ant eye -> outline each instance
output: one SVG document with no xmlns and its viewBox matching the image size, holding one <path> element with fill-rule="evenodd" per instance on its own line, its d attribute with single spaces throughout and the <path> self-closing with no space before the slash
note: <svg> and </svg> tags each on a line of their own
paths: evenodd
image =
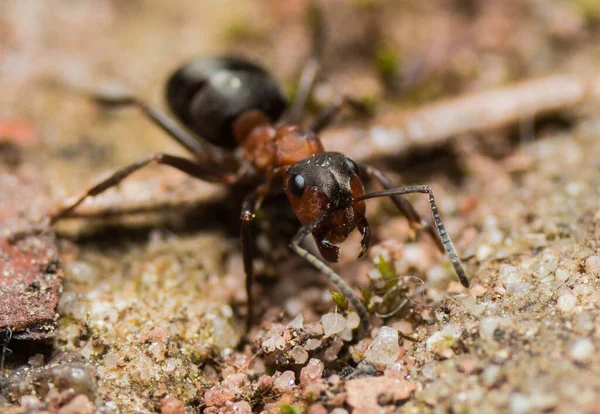
<svg viewBox="0 0 600 414">
<path fill-rule="evenodd" d="M 358 166 L 354 161 L 349 158 L 346 159 L 348 167 L 358 175 L 360 175 L 359 167 Z"/>
<path fill-rule="evenodd" d="M 293 195 L 297 197 L 301 197 L 304 191 L 305 187 L 305 180 L 303 176 L 301 175 L 295 175 L 291 177 L 290 182 L 290 190 Z"/>
</svg>

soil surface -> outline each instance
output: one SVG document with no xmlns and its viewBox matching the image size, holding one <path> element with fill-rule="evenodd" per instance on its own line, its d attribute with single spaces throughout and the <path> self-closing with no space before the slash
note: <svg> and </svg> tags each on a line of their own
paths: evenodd
<svg viewBox="0 0 600 414">
<path fill-rule="evenodd" d="M 439 253 L 426 232 L 411 228 L 389 200 L 371 199 L 367 208 L 374 242 L 367 258 L 358 261 L 360 234 L 353 234 L 342 247 L 341 261 L 332 267 L 362 295 L 371 314 L 371 330 L 362 336 L 356 315 L 320 274 L 286 248 L 298 225 L 283 199 L 271 198 L 256 219 L 256 324 L 245 332 L 246 294 L 239 236 L 240 191 L 198 182 L 165 168 L 147 167 L 116 188 L 81 205 L 83 218 L 60 221 L 55 228 L 12 244 L 6 238 L 11 232 L 39 224 L 44 215 L 109 172 L 157 151 L 181 155 L 187 153 L 134 110 L 104 111 L 82 91 L 130 91 L 164 109 L 163 83 L 178 66 L 198 55 L 234 54 L 253 58 L 271 71 L 291 96 L 311 45 L 309 1 L 120 1 L 64 2 L 7 1 L 0 6 L 0 189 L 10 188 L 0 196 L 1 323 L 0 410 L 13 413 L 138 412 L 184 413 L 275 412 L 525 413 L 534 412 L 598 413 L 600 405 L 600 214 L 598 199 L 600 184 L 600 105 L 593 101 L 502 129 L 483 130 L 452 137 L 448 143 L 369 161 L 387 172 L 396 184 L 430 184 L 447 228 L 471 281 L 470 289 L 459 285 L 447 257 Z M 306 114 L 310 119 L 337 94 L 352 94 L 375 111 L 369 120 L 344 112 L 334 128 L 323 133 L 324 145 L 350 126 L 359 135 L 398 139 L 377 123 L 407 109 L 550 74 L 595 75 L 600 64 L 600 5 L 594 1 L 333 1 L 320 5 L 327 31 L 320 75 Z M 418 195 L 408 197 L 422 215 L 429 218 L 428 198 Z M 36 298 L 17 306 L 11 300 L 24 293 Z M 20 286 L 18 295 L 5 287 Z"/>
</svg>

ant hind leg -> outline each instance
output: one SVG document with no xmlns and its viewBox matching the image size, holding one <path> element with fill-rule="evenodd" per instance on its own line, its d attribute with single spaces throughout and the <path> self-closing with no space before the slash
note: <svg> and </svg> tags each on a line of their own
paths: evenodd
<svg viewBox="0 0 600 414">
<path fill-rule="evenodd" d="M 61 219 L 69 216 L 70 213 L 86 199 L 100 194 L 108 189 L 117 185 L 127 177 L 136 171 L 152 163 L 167 165 L 179 170 L 193 177 L 200 179 L 213 181 L 217 178 L 213 172 L 192 160 L 181 157 L 160 153 L 155 154 L 135 162 L 118 170 L 107 178 L 96 184 L 86 190 L 72 202 L 61 208 L 56 212 L 50 215 L 48 224 L 51 226 Z"/>
</svg>

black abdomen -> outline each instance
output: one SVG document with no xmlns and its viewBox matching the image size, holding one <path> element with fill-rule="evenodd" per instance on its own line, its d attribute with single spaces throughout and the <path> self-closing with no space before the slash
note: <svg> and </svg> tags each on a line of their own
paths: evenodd
<svg viewBox="0 0 600 414">
<path fill-rule="evenodd" d="M 206 57 L 196 59 L 176 71 L 169 79 L 166 90 L 167 101 L 172 111 L 186 126 L 211 143 L 219 147 L 233 149 L 236 145 L 232 130 L 232 123 L 241 114 L 250 110 L 260 110 L 269 116 L 275 122 L 287 108 L 287 102 L 276 81 L 261 67 L 241 59 L 232 57 Z"/>
</svg>

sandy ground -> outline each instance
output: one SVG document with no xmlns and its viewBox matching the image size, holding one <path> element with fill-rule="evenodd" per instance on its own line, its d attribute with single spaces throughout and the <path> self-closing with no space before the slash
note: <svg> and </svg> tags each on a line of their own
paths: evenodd
<svg viewBox="0 0 600 414">
<path fill-rule="evenodd" d="M 58 328 L 55 338 L 47 342 L 6 341 L 0 386 L 2 410 L 13 412 L 261 412 L 490 412 L 598 412 L 600 406 L 599 213 L 597 200 L 600 121 L 596 102 L 541 120 L 526 120 L 513 128 L 454 137 L 450 144 L 405 156 L 375 161 L 398 182 L 428 184 L 434 189 L 440 210 L 471 279 L 471 289 L 462 288 L 454 279 L 451 266 L 424 234 L 414 235 L 389 202 L 374 199 L 368 208 L 376 244 L 367 259 L 355 262 L 357 237 L 344 244 L 342 264 L 335 267 L 352 285 L 369 293 L 372 331 L 359 340 L 355 315 L 334 304 L 325 279 L 285 248 L 295 226 L 275 199 L 259 217 L 258 322 L 249 333 L 244 332 L 245 293 L 238 234 L 239 200 L 221 189 L 198 185 L 202 201 L 148 214 L 63 222 L 57 229 L 64 281 L 58 309 Z M 104 173 L 158 150 L 180 154 L 185 153 L 135 112 L 105 113 L 75 90 L 127 88 L 162 106 L 162 83 L 175 67 L 196 55 L 237 52 L 258 60 L 291 90 L 309 47 L 304 1 L 200 2 L 99 2 L 3 2 L 0 7 L 0 122 L 22 121 L 28 134 L 5 133 L 0 160 L 2 177 L 27 177 L 48 199 L 59 200 L 80 190 Z M 598 69 L 600 12 L 593 2 L 529 2 L 407 2 L 403 7 L 390 2 L 327 2 L 324 11 L 331 32 L 314 108 L 340 90 L 377 102 L 380 115 L 438 99 L 550 73 L 590 74 Z M 138 198 L 189 196 L 181 176 L 151 167 L 93 206 L 106 210 Z M 379 115 L 367 121 L 343 117 L 342 126 L 355 125 L 359 134 L 372 134 Z M 416 196 L 411 199 L 425 216 L 428 200 Z"/>
</svg>

